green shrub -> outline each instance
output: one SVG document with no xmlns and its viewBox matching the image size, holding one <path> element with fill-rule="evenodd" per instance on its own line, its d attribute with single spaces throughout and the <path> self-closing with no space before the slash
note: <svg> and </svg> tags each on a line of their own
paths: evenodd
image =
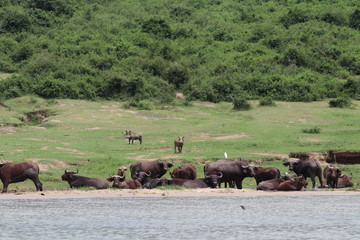
<svg viewBox="0 0 360 240">
<path fill-rule="evenodd" d="M 152 18 L 143 23 L 142 26 L 142 31 L 148 33 L 150 33 L 158 37 L 163 38 L 169 38 L 172 36 L 172 32 L 170 27 L 166 22 L 166 21 L 162 19 Z"/>
<path fill-rule="evenodd" d="M 18 8 L 9 11 L 5 11 L 5 15 L 2 23 L 1 26 L 5 31 L 13 33 L 18 32 L 30 30 L 29 29 L 31 25 L 31 22 L 29 17 L 25 10 L 21 9 L 22 8 Z"/>
<path fill-rule="evenodd" d="M 271 97 L 263 97 L 265 98 L 261 98 L 259 102 L 259 105 L 262 106 L 276 106 L 275 102 L 273 101 Z"/>
<path fill-rule="evenodd" d="M 347 96 L 344 95 L 344 96 L 339 97 L 330 101 L 329 100 L 329 105 L 330 107 L 343 108 L 348 108 L 352 106 L 352 104 L 351 99 Z"/>
<path fill-rule="evenodd" d="M 300 130 L 304 133 L 313 134 L 319 134 L 321 130 L 319 127 L 314 127 L 312 128 L 304 129 Z"/>
<path fill-rule="evenodd" d="M 235 99 L 233 103 L 234 107 L 232 108 L 235 110 L 250 110 L 251 108 L 250 102 L 249 104 L 248 101 L 243 97 L 239 97 Z"/>
<path fill-rule="evenodd" d="M 360 29 L 360 10 L 358 9 L 356 9 L 350 16 L 350 27 L 358 30 Z"/>
</svg>

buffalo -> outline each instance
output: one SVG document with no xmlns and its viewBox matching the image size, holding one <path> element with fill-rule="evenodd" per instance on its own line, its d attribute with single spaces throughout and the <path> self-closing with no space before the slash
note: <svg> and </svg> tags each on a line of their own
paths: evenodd
<svg viewBox="0 0 360 240">
<path fill-rule="evenodd" d="M 37 191 L 43 191 L 42 184 L 39 179 L 39 166 L 35 163 L 31 161 L 26 161 L 28 162 L 16 163 L 1 163 L 0 166 L 0 177 L 3 184 L 3 188 L 2 192 L 7 192 L 8 186 L 9 184 L 13 183 L 22 182 L 28 179 L 29 179 L 34 182 Z"/>
<path fill-rule="evenodd" d="M 181 153 L 182 151 L 182 150 L 184 143 L 184 137 L 180 137 L 180 135 L 177 140 L 174 141 L 174 151 L 176 154 L 176 149 L 178 149 L 178 152 Z"/>
<path fill-rule="evenodd" d="M 110 182 L 113 182 L 112 188 L 129 189 L 135 189 L 140 188 L 142 187 L 141 183 L 137 180 L 133 180 L 125 179 L 125 175 L 121 176 L 119 175 L 110 175 L 110 177 L 106 179 Z"/>
<path fill-rule="evenodd" d="M 190 179 L 192 180 L 196 179 L 197 175 L 196 173 L 196 169 L 192 164 L 188 163 L 189 164 L 185 164 L 174 169 L 170 174 L 172 178 Z"/>
<path fill-rule="evenodd" d="M 282 165 L 287 166 L 288 166 L 290 171 L 294 171 L 298 176 L 302 174 L 306 181 L 307 177 L 311 178 L 313 187 L 314 189 L 316 184 L 315 177 L 319 177 L 320 187 L 324 186 L 323 185 L 322 176 L 322 170 L 320 164 L 317 160 L 307 159 L 308 160 L 304 160 L 296 159 L 298 160 L 291 161 L 287 161 Z"/>
<path fill-rule="evenodd" d="M 134 141 L 135 140 L 139 140 L 140 144 L 142 144 L 142 133 L 138 133 L 130 131 L 126 131 L 124 135 L 126 139 L 127 138 L 130 145 L 130 141 L 133 145 Z"/>
<path fill-rule="evenodd" d="M 254 177 L 256 181 L 257 186 L 260 182 L 273 179 L 280 178 L 280 171 L 278 168 L 274 167 L 265 167 L 267 168 L 259 167 L 254 167 L 254 173 L 255 173 Z"/>
<path fill-rule="evenodd" d="M 301 175 L 295 178 L 297 179 L 294 180 L 288 180 L 281 183 L 279 185 L 277 189 L 277 190 L 282 191 L 299 191 L 308 184 L 304 176 Z"/>
<path fill-rule="evenodd" d="M 61 179 L 68 182 L 70 186 L 70 188 L 91 187 L 93 187 L 97 189 L 105 189 L 109 187 L 109 186 L 107 182 L 103 180 L 95 178 L 91 178 L 75 175 L 79 173 L 78 169 L 77 172 L 69 171 L 65 170 L 65 172 L 62 176 Z"/>
<path fill-rule="evenodd" d="M 343 174 L 344 175 L 341 175 L 338 179 L 337 187 L 339 188 L 352 187 L 353 185 L 352 180 L 352 176 L 348 176 Z"/>
<path fill-rule="evenodd" d="M 169 185 L 169 180 L 164 178 L 154 178 L 156 179 L 151 179 L 146 182 L 143 186 L 143 188 L 151 189 L 163 186 L 165 186 Z"/>
<path fill-rule="evenodd" d="M 133 180 L 137 179 L 140 172 L 150 173 L 150 178 L 161 178 L 167 171 L 167 170 L 173 166 L 173 163 L 168 161 L 163 161 L 157 160 L 155 161 L 140 161 L 133 163 L 130 165 L 131 177 Z"/>
<path fill-rule="evenodd" d="M 268 190 L 266 191 L 273 190 L 277 190 L 277 189 L 280 184 L 281 183 L 287 180 L 289 180 L 291 179 L 291 175 L 287 174 L 284 176 L 279 177 L 281 178 L 277 178 L 260 182 L 257 186 L 257 190 Z"/>
<path fill-rule="evenodd" d="M 230 183 L 235 182 L 236 186 L 238 189 L 242 189 L 242 182 L 245 177 L 254 177 L 255 173 L 254 172 L 254 166 L 249 165 L 245 162 L 241 160 L 218 160 L 218 161 L 211 163 L 206 164 L 204 167 L 204 175 L 207 176 L 212 176 L 216 175 L 221 174 L 221 177 L 219 181 L 219 188 L 221 183 L 221 182 Z"/>
<path fill-rule="evenodd" d="M 339 177 L 341 176 L 341 170 L 337 167 L 336 166 L 331 164 L 331 165 L 326 166 L 324 169 L 323 175 L 326 180 L 328 187 L 335 188 L 337 187 Z"/>
<path fill-rule="evenodd" d="M 170 179 L 168 182 L 169 185 L 175 185 L 184 187 L 189 188 L 206 188 L 211 187 L 209 188 L 214 188 L 218 187 L 218 184 L 215 180 L 215 182 L 210 178 L 200 178 L 192 180 L 186 179 L 176 178 L 172 178 L 174 179 Z"/>
</svg>

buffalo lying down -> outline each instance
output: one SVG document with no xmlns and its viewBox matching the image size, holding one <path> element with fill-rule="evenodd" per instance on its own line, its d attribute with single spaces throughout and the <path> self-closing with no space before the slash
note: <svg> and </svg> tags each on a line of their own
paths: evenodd
<svg viewBox="0 0 360 240">
<path fill-rule="evenodd" d="M 26 161 L 28 162 L 16 163 L 4 163 L 0 164 L 0 177 L 3 183 L 3 188 L 2 192 L 7 192 L 8 186 L 11 183 L 15 183 L 24 181 L 28 179 L 32 180 L 34 183 L 37 191 L 43 191 L 42 184 L 39 179 L 39 166 L 35 163 L 31 161 Z"/>
<path fill-rule="evenodd" d="M 89 187 L 93 187 L 97 189 L 105 189 L 109 187 L 108 183 L 105 181 L 100 179 L 94 178 L 90 178 L 76 175 L 78 172 L 69 171 L 65 170 L 65 172 L 61 177 L 63 181 L 67 181 L 69 184 L 71 189 L 72 188 Z"/>
</svg>

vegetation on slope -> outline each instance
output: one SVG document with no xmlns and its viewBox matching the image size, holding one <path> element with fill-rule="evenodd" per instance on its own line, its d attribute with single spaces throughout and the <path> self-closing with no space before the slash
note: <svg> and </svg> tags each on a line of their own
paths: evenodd
<svg viewBox="0 0 360 240">
<path fill-rule="evenodd" d="M 127 99 L 132 98 L 136 100 L 157 98 L 167 103 L 175 91 L 183 91 L 189 98 L 214 102 L 232 101 L 240 95 L 248 99 L 258 99 L 265 96 L 284 101 L 311 101 L 338 96 L 343 93 L 359 100 L 360 94 L 360 44 L 360 3 L 356 0 L 189 0 L 182 1 L 163 0 L 116 1 L 112 0 L 2 0 L 0 5 L 0 72 L 13 75 L 0 81 L 0 94 L 3 99 L 33 94 L 46 98 L 99 99 Z"/>
</svg>

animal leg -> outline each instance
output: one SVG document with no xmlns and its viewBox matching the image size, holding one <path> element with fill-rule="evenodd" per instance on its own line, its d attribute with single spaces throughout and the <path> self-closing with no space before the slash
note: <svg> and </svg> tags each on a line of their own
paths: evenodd
<svg viewBox="0 0 360 240">
<path fill-rule="evenodd" d="M 3 184 L 3 188 L 2 192 L 5 193 L 6 193 L 8 188 L 9 182 L 10 181 L 4 181 Z"/>
</svg>

